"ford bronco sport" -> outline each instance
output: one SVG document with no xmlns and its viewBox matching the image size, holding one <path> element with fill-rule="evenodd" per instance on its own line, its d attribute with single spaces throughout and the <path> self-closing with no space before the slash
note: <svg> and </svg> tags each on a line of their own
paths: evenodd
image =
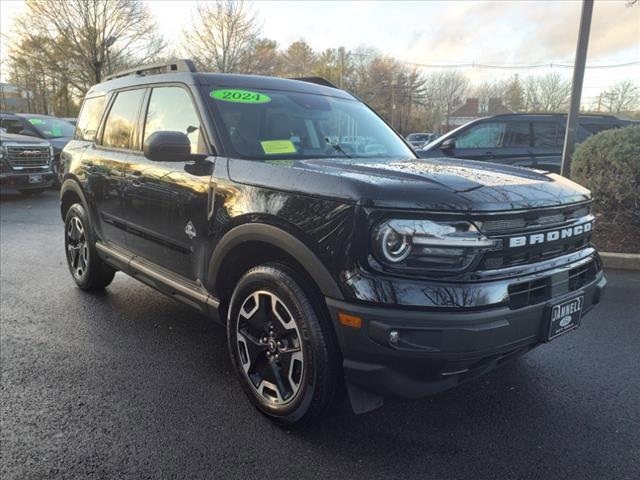
<svg viewBox="0 0 640 480">
<path fill-rule="evenodd" d="M 232 362 L 248 398 L 261 412 L 280 423 L 291 424 L 315 419 L 346 391 L 356 413 L 379 407 L 385 398 L 413 399 L 449 389 L 578 327 L 584 314 L 598 302 L 606 283 L 597 252 L 590 243 L 593 224 L 589 191 L 560 176 L 515 167 L 447 158 L 419 159 L 398 134 L 360 100 L 320 79 L 287 79 L 196 72 L 191 62 L 184 61 L 120 73 L 91 88 L 83 103 L 74 139 L 64 148 L 66 170 L 60 197 L 68 265 L 76 284 L 85 291 L 104 289 L 119 270 L 221 322 L 226 328 Z"/>
</svg>

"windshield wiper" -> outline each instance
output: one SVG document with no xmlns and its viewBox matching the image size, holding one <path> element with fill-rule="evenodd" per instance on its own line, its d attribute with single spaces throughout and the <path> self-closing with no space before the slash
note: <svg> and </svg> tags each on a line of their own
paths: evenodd
<svg viewBox="0 0 640 480">
<path fill-rule="evenodd" d="M 348 158 L 352 158 L 340 145 L 339 143 L 332 143 L 327 136 L 324 139 L 326 143 L 332 147 L 337 151 L 341 153 L 346 157 Z"/>
</svg>

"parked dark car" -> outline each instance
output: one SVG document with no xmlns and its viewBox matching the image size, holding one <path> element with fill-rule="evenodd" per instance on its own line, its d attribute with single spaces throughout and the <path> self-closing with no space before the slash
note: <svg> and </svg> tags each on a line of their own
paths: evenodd
<svg viewBox="0 0 640 480">
<path fill-rule="evenodd" d="M 437 135 L 432 133 L 410 133 L 406 138 L 407 142 L 415 149 L 419 149 L 423 147 L 437 138 Z"/>
<path fill-rule="evenodd" d="M 439 157 L 443 156 L 492 162 L 526 167 L 560 173 L 562 152 L 566 123 L 566 114 L 503 114 L 472 121 L 444 135 L 417 152 L 423 158 Z M 576 141 L 580 143 L 590 136 L 601 131 L 640 123 L 636 121 L 624 120 L 608 115 L 580 115 L 576 137 Z"/>
<path fill-rule="evenodd" d="M 0 127 L 4 128 L 8 133 L 42 138 L 46 140 L 53 146 L 54 152 L 54 158 L 52 167 L 54 175 L 54 184 L 59 187 L 61 184 L 62 177 L 60 165 L 60 154 L 65 145 L 74 136 L 75 126 L 68 122 L 58 118 L 46 115 L 32 114 L 26 114 L 0 113 Z"/>
<path fill-rule="evenodd" d="M 106 288 L 119 270 L 220 322 L 226 329 L 232 363 L 248 397 L 259 411 L 280 423 L 292 424 L 318 418 L 346 390 L 355 412 L 364 412 L 381 406 L 384 398 L 419 398 L 457 386 L 578 327 L 582 317 L 600 298 L 606 283 L 599 257 L 590 241 L 594 219 L 590 213 L 591 193 L 561 176 L 514 167 L 446 158 L 420 159 L 378 115 L 346 91 L 313 82 L 231 74 L 198 73 L 190 60 L 122 72 L 89 89 L 81 110 L 76 135 L 63 151 L 66 170 L 60 196 L 68 267 L 75 282 L 82 290 L 93 291 Z M 340 141 L 356 137 L 358 145 Z"/>
<path fill-rule="evenodd" d="M 45 140 L 27 136 L 10 134 L 4 129 L 0 129 L 0 189 L 4 192 L 16 190 L 25 195 L 35 195 L 44 192 L 53 182 L 52 164 L 53 150 L 49 143 Z"/>
</svg>

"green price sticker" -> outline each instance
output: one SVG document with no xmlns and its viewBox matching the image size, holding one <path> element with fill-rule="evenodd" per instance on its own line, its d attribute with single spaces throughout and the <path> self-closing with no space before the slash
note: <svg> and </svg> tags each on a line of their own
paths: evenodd
<svg viewBox="0 0 640 480">
<path fill-rule="evenodd" d="M 35 118 L 31 118 L 33 119 L 29 119 L 29 122 L 33 125 L 40 125 L 44 123 L 43 120 Z"/>
<path fill-rule="evenodd" d="M 265 153 L 269 155 L 279 154 L 283 154 L 296 153 L 296 149 L 293 143 L 289 140 L 272 140 L 270 141 L 262 141 L 261 145 Z"/>
<path fill-rule="evenodd" d="M 210 92 L 210 96 L 215 99 L 228 102 L 258 104 L 267 103 L 271 101 L 270 97 L 262 93 L 244 90 L 234 89 L 222 89 Z"/>
</svg>

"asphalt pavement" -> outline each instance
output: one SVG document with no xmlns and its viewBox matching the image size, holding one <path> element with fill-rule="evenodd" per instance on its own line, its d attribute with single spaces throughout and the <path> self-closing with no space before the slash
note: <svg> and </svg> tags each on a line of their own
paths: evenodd
<svg viewBox="0 0 640 480">
<path fill-rule="evenodd" d="M 377 411 L 356 417 L 345 402 L 322 423 L 304 431 L 289 432 L 271 424 L 251 407 L 232 372 L 223 329 L 182 305 L 119 273 L 104 294 L 87 294 L 75 288 L 64 260 L 63 233 L 56 192 L 50 191 L 37 199 L 4 194 L 0 199 L 0 362 L 1 366 L 0 435 L 1 479 L 77 478 L 158 479 L 240 478 L 301 479 L 311 478 L 530 479 L 640 479 L 640 272 L 608 271 L 609 286 L 604 302 L 583 319 L 581 327 L 503 368 L 473 382 L 443 394 L 411 403 L 389 403 Z"/>
</svg>

